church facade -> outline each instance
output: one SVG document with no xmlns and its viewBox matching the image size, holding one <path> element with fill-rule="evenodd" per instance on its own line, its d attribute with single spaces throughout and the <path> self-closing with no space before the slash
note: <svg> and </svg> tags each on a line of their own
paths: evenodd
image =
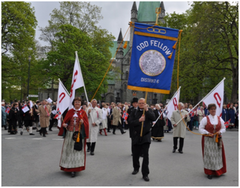
<svg viewBox="0 0 240 188">
<path fill-rule="evenodd" d="M 113 60 L 113 66 L 120 70 L 117 72 L 111 72 L 108 74 L 114 74 L 114 80 L 108 80 L 108 89 L 107 93 L 102 94 L 102 98 L 107 102 L 131 102 L 133 97 L 141 98 L 145 98 L 145 92 L 140 91 L 136 91 L 127 89 L 128 77 L 131 58 L 132 40 L 133 42 L 133 28 L 131 28 L 130 33 L 130 41 L 127 41 L 128 44 L 126 49 L 123 48 L 124 42 L 121 44 L 122 39 L 123 39 L 121 29 L 117 41 L 113 41 L 113 46 L 111 50 L 113 58 L 116 52 L 116 56 Z M 163 2 L 156 1 L 152 2 L 148 1 L 144 2 L 141 1 L 137 10 L 136 2 L 133 2 L 131 13 L 131 22 L 136 22 L 149 24 L 154 25 L 156 21 L 156 16 L 155 9 L 161 7 L 161 12 L 159 15 L 158 20 L 162 23 L 164 23 L 165 10 Z M 154 104 L 158 103 L 163 102 L 163 95 L 158 93 L 148 93 L 148 97 L 147 104 Z M 120 43 L 122 46 L 119 47 Z M 119 50 L 117 51 L 118 46 Z"/>
</svg>

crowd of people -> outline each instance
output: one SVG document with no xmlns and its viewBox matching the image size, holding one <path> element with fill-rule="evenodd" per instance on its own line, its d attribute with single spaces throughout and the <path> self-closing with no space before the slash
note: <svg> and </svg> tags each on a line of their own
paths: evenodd
<svg viewBox="0 0 240 188">
<path fill-rule="evenodd" d="M 4 101 L 0 104 L 2 104 L 2 126 L 6 131 L 7 129 L 10 134 L 16 134 L 20 131 L 20 135 L 23 135 L 25 129 L 29 135 L 36 135 L 33 133 L 33 129 L 36 129 L 36 132 L 39 132 L 44 138 L 48 133 L 46 129 L 47 127 L 49 131 L 52 131 L 52 127 L 58 121 L 54 117 L 56 113 L 56 101 L 51 104 L 46 100 L 41 101 L 41 103 L 38 99 L 34 104 L 32 101 L 21 101 L 23 102 L 18 101 L 11 103 L 13 104 L 5 103 Z"/>
<path fill-rule="evenodd" d="M 149 106 L 143 98 L 139 99 L 135 98 L 131 102 L 119 103 L 107 103 L 103 102 L 99 103 L 95 98 L 90 103 L 84 102 L 78 96 L 72 101 L 73 108 L 65 111 L 62 115 L 63 116 L 61 124 L 58 135 L 64 138 L 60 163 L 60 167 L 62 171 L 70 172 L 72 177 L 75 177 L 77 171 L 85 170 L 86 158 L 87 151 L 93 156 L 96 146 L 98 136 L 107 136 L 111 133 L 114 135 L 118 134 L 115 129 L 119 129 L 121 134 L 125 134 L 128 129 L 131 140 L 131 149 L 133 164 L 133 175 L 137 174 L 140 167 L 139 158 L 143 157 L 141 172 L 145 181 L 149 181 L 149 158 L 148 153 L 150 146 L 151 140 L 155 141 L 162 142 L 165 133 L 170 133 L 173 129 L 173 154 L 178 149 L 179 154 L 183 154 L 184 139 L 186 134 L 186 130 L 192 131 L 196 129 L 203 135 L 202 148 L 203 146 L 204 170 L 210 180 L 213 175 L 220 175 L 226 172 L 225 155 L 223 144 L 221 141 L 221 135 L 226 131 L 225 122 L 229 121 L 229 129 L 234 127 L 238 129 L 238 103 L 224 104 L 221 118 L 216 116 L 216 105 L 209 105 L 208 107 L 203 103 L 193 109 L 193 105 L 186 103 L 184 104 L 180 102 L 177 109 L 173 112 L 171 118 L 168 119 L 167 105 L 161 103 Z M 56 102 L 51 103 L 47 100 L 33 102 L 31 101 L 15 102 L 10 105 L 2 101 L 2 127 L 11 134 L 16 134 L 20 131 L 21 136 L 25 127 L 29 135 L 34 135 L 33 130 L 33 126 L 44 138 L 48 134 L 47 130 L 52 131 L 53 124 L 57 124 L 56 114 L 58 113 L 56 109 Z M 214 153 L 218 153 L 217 160 Z M 213 141 L 213 138 L 220 141 Z M 216 148 L 213 150 L 208 148 Z M 178 138 L 179 140 L 179 148 L 178 145 Z"/>
</svg>

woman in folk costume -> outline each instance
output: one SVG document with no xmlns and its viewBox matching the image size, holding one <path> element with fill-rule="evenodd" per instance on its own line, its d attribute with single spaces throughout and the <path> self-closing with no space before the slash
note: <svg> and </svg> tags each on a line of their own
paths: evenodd
<svg viewBox="0 0 240 188">
<path fill-rule="evenodd" d="M 107 136 L 107 132 L 106 132 L 108 120 L 108 114 L 109 116 L 107 106 L 104 102 L 102 105 L 102 124 L 99 126 L 100 132 L 99 132 L 102 136 L 102 129 L 104 131 L 105 135 L 106 136 Z"/>
<path fill-rule="evenodd" d="M 219 118 L 216 114 L 216 105 L 214 104 L 209 104 L 208 107 L 210 114 L 202 119 L 201 123 L 200 121 L 199 131 L 201 134 L 205 134 L 202 136 L 202 150 L 204 166 L 204 170 L 205 174 L 207 174 L 208 179 L 212 179 L 213 174 L 214 175 L 219 176 L 226 172 L 226 161 L 224 147 L 221 136 L 226 130 L 224 123 L 224 122 L 220 116 Z"/>
<path fill-rule="evenodd" d="M 47 133 L 46 129 L 49 125 L 51 110 L 50 106 L 48 105 L 47 104 L 47 99 L 43 100 L 41 103 L 41 107 L 40 105 L 38 110 L 39 112 L 39 117 L 41 130 L 39 131 L 40 135 L 43 135 L 43 137 L 46 137 L 46 133 Z"/>
<path fill-rule="evenodd" d="M 87 152 L 91 151 L 90 154 L 93 155 L 94 155 L 94 152 L 96 144 L 98 134 L 99 130 L 99 127 L 102 121 L 102 111 L 101 109 L 97 107 L 97 100 L 95 99 L 93 99 L 91 103 L 91 107 L 89 104 L 88 112 L 89 130 L 89 138 L 87 140 Z"/>
<path fill-rule="evenodd" d="M 76 172 L 80 171 L 85 170 L 86 162 L 86 139 L 88 138 L 89 134 L 89 125 L 87 115 L 85 111 L 80 108 L 81 106 L 81 99 L 80 97 L 76 97 L 73 101 L 72 105 L 73 103 L 74 108 L 70 109 L 67 113 L 64 119 L 58 135 L 58 136 L 62 136 L 65 127 L 67 129 L 62 148 L 60 163 L 59 162 L 60 169 L 66 172 L 71 172 L 71 176 L 75 178 Z M 83 149 L 79 150 L 81 151 L 75 150 L 75 142 L 73 139 L 74 132 L 80 132 L 80 135 L 76 141 L 77 142 L 81 144 L 81 148 Z"/>
<path fill-rule="evenodd" d="M 164 118 L 165 114 L 164 114 L 162 109 L 161 109 L 159 104 L 157 104 L 155 105 L 156 109 L 152 112 L 154 112 L 156 119 L 161 115 L 161 116 L 158 120 L 157 122 L 153 122 L 154 125 L 152 129 L 152 136 L 153 140 L 155 139 L 160 142 L 162 141 L 162 138 L 164 138 L 164 127 L 165 123 Z"/>
</svg>

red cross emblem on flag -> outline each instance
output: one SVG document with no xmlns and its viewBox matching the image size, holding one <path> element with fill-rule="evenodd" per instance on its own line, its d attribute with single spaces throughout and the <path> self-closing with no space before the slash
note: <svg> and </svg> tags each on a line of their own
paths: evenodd
<svg viewBox="0 0 240 188">
<path fill-rule="evenodd" d="M 7 113 L 9 113 L 10 109 L 9 107 L 4 111 Z"/>
<path fill-rule="evenodd" d="M 224 124 L 226 127 L 227 128 L 228 128 L 231 120 L 230 118 L 229 120 L 224 123 Z"/>
<path fill-rule="evenodd" d="M 128 113 L 124 111 L 122 117 L 123 119 L 127 120 L 128 116 Z"/>
<path fill-rule="evenodd" d="M 58 118 L 61 114 L 60 110 L 59 112 L 59 107 L 57 110 L 56 116 L 55 114 L 54 119 L 58 119 Z"/>
</svg>

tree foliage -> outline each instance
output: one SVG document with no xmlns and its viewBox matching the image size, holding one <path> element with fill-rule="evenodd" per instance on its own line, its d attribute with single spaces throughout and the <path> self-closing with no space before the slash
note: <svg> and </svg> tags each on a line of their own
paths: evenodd
<svg viewBox="0 0 240 188">
<path fill-rule="evenodd" d="M 230 101 L 237 101 L 238 83 L 238 4 L 232 5 L 227 2 L 193 2 L 191 7 L 185 14 L 178 14 L 174 13 L 166 16 L 166 26 L 178 29 L 183 29 L 182 36 L 180 54 L 180 84 L 182 87 L 181 95 L 183 100 L 194 102 L 198 102 L 203 97 L 219 82 L 226 76 L 225 85 L 225 94 Z M 176 75 L 177 63 L 177 57 L 176 57 L 173 77 L 173 81 L 178 79 Z M 172 91 L 176 90 L 176 83 L 174 82 L 173 83 Z"/>
<path fill-rule="evenodd" d="M 30 7 L 30 3 L 20 2 L 2 2 L 2 66 L 2 93 L 5 100 L 9 101 L 15 98 L 19 99 L 21 94 L 24 99 L 26 97 L 27 89 L 29 56 L 31 56 L 31 72 L 35 75 L 38 73 L 34 71 L 34 66 L 36 63 L 34 52 L 36 51 L 34 38 L 35 34 L 35 30 L 37 23 L 34 13 L 34 9 Z M 36 85 L 38 78 L 34 80 L 34 76 L 32 75 L 30 85 L 33 89 Z M 30 47 L 33 50 L 29 50 Z"/>
<path fill-rule="evenodd" d="M 60 2 L 60 9 L 54 9 L 51 14 L 51 18 L 47 27 L 41 29 L 42 32 L 41 39 L 48 42 L 51 45 L 50 50 L 47 54 L 47 60 L 44 61 L 44 68 L 49 71 L 48 76 L 56 80 L 60 78 L 68 90 L 70 90 L 73 68 L 75 60 L 75 51 L 77 51 L 82 71 L 85 84 L 89 97 L 93 95 L 101 81 L 108 67 L 111 56 L 109 48 L 111 47 L 114 37 L 107 32 L 109 31 L 97 27 L 96 24 L 102 17 L 100 13 L 100 8 L 89 3 L 81 2 Z M 100 93 L 106 92 L 107 88 L 105 87 L 101 87 L 96 97 L 101 99 Z M 107 85 L 106 79 L 103 84 Z"/>
</svg>

